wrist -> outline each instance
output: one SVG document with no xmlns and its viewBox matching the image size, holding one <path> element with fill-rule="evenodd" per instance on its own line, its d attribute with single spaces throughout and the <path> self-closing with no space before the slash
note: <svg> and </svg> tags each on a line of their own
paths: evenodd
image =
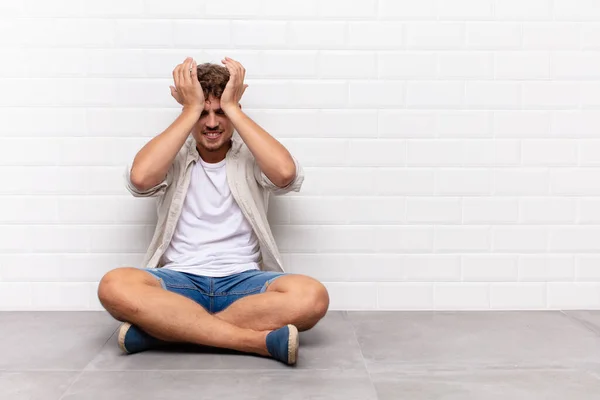
<svg viewBox="0 0 600 400">
<path fill-rule="evenodd" d="M 203 108 L 199 106 L 191 105 L 184 105 L 182 108 L 182 113 L 187 114 L 197 115 L 198 117 L 201 115 Z"/>
<path fill-rule="evenodd" d="M 241 111 L 241 109 L 238 104 L 225 105 L 221 104 L 221 109 L 228 115 L 230 115 Z"/>
</svg>

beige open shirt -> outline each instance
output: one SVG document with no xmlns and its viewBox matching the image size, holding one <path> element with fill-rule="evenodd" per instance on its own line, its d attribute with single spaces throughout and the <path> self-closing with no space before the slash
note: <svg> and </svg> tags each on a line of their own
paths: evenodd
<svg viewBox="0 0 600 400">
<path fill-rule="evenodd" d="M 247 219 L 256 233 L 260 245 L 261 259 L 260 268 L 263 270 L 284 272 L 282 261 L 267 218 L 269 194 L 282 195 L 292 191 L 299 192 L 304 179 L 303 169 L 294 156 L 296 175 L 294 179 L 288 186 L 281 188 L 272 183 L 259 167 L 254 157 L 238 133 L 234 131 L 231 148 L 226 155 L 226 166 L 227 180 L 232 194 Z M 190 181 L 193 162 L 197 162 L 200 156 L 196 148 L 195 140 L 191 135 L 179 151 L 164 180 L 154 187 L 141 192 L 132 185 L 130 178 L 130 166 L 126 167 L 125 175 L 126 187 L 136 197 L 157 197 L 157 224 L 150 244 L 143 261 L 143 268 L 162 268 L 162 257 L 170 242 L 180 215 Z"/>
</svg>

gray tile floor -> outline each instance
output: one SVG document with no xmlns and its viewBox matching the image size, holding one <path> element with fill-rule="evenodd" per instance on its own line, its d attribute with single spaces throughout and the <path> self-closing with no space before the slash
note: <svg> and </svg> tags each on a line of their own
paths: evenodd
<svg viewBox="0 0 600 400">
<path fill-rule="evenodd" d="M 215 349 L 197 348 L 176 348 L 124 356 L 117 347 L 115 332 L 119 323 L 103 312 L 0 312 L 0 396 L 1 400 L 149 399 L 343 399 L 347 400 L 436 399 L 529 399 L 600 399 L 600 312 L 352 312 L 331 312 L 313 330 L 301 334 L 301 346 L 298 364 L 292 368 L 267 358 Z"/>
</svg>

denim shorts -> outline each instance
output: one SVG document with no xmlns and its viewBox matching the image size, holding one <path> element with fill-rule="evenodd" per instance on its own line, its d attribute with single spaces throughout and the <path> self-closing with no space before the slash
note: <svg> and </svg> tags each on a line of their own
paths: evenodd
<svg viewBox="0 0 600 400">
<path fill-rule="evenodd" d="M 143 270 L 155 276 L 159 281 L 164 289 L 180 294 L 193 300 L 204 307 L 210 313 L 216 313 L 222 311 L 235 301 L 244 297 L 265 292 L 271 282 L 287 273 L 258 270 L 250 270 L 223 277 L 215 277 L 203 276 L 162 268 L 147 268 Z"/>
</svg>

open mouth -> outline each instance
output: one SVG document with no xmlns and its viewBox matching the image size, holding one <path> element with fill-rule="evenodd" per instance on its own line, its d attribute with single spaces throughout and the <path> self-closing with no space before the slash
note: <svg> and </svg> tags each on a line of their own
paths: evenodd
<svg viewBox="0 0 600 400">
<path fill-rule="evenodd" d="M 210 140 L 214 140 L 218 139 L 221 135 L 223 133 L 219 132 L 204 132 L 204 135 Z"/>
</svg>

